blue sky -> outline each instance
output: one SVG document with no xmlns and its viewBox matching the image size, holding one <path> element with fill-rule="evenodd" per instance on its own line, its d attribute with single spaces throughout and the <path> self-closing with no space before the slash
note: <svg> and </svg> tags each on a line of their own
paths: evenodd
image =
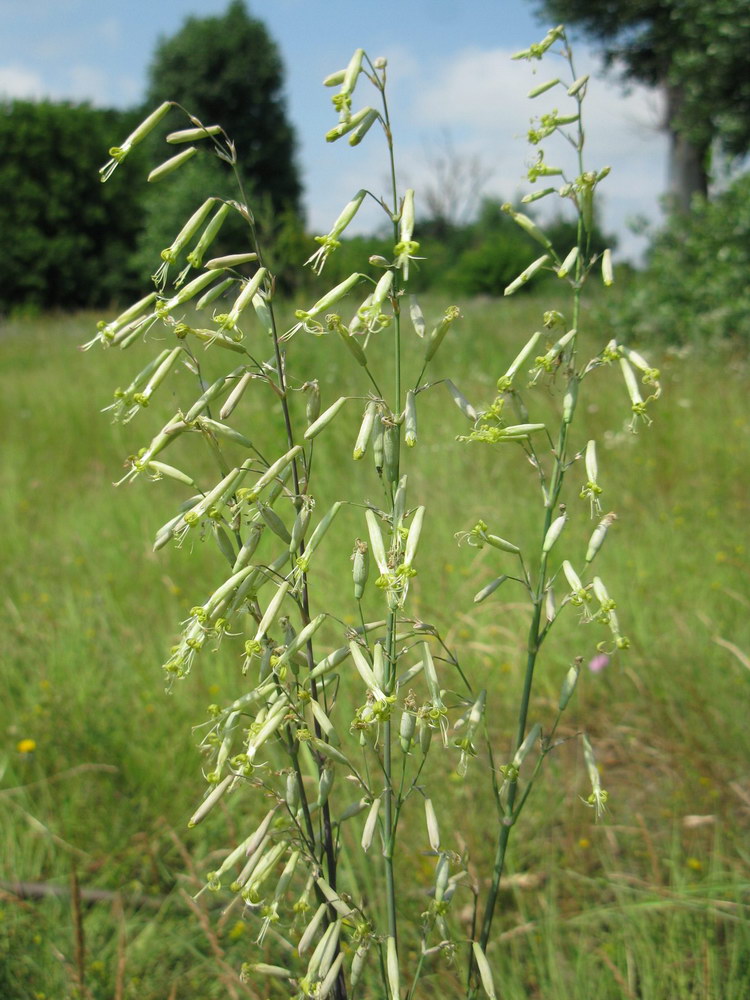
<svg viewBox="0 0 750 1000">
<path fill-rule="evenodd" d="M 530 116 L 544 110 L 541 97 L 534 105 L 524 97 L 530 88 L 553 73 L 543 67 L 535 78 L 528 64 L 509 61 L 512 53 L 543 37 L 547 26 L 538 22 L 528 0 L 378 0 L 271 0 L 265 4 L 249 1 L 250 12 L 264 20 L 280 49 L 286 68 L 288 110 L 297 132 L 309 225 L 322 232 L 359 187 L 384 188 L 385 166 L 371 141 L 354 150 L 340 143 L 326 146 L 322 136 L 335 121 L 328 93 L 320 84 L 326 74 L 344 66 L 355 47 L 363 46 L 372 57 L 387 56 L 395 132 L 402 180 L 417 190 L 435 180 L 434 160 L 447 140 L 466 158 L 475 157 L 482 166 L 483 192 L 508 199 L 528 189 L 523 177 L 530 154 L 524 140 Z M 158 39 L 176 32 L 186 16 L 222 13 L 229 0 L 0 0 L 0 96 L 85 100 L 101 106 L 130 106 L 142 100 L 147 68 Z M 628 233 L 627 220 L 642 214 L 654 219 L 666 172 L 666 140 L 657 129 L 660 113 L 659 95 L 637 88 L 625 96 L 616 81 L 599 77 L 596 57 L 582 43 L 577 48 L 577 72 L 597 75 L 588 97 L 587 135 L 591 167 L 613 166 L 604 192 L 604 224 L 619 234 L 621 255 L 635 257 L 643 243 Z M 363 216 L 359 228 L 374 224 L 374 217 Z"/>
</svg>

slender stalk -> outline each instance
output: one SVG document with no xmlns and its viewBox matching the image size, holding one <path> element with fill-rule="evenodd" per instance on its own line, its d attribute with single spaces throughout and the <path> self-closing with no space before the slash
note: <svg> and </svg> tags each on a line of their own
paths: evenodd
<svg viewBox="0 0 750 1000">
<path fill-rule="evenodd" d="M 569 427 L 575 412 L 577 394 L 573 392 L 573 403 L 570 411 L 560 422 L 557 445 L 554 451 L 554 462 L 545 507 L 537 583 L 532 599 L 533 612 L 527 639 L 526 665 L 517 722 L 515 751 L 521 746 L 526 736 L 530 701 L 537 658 L 543 640 L 549 629 L 540 627 L 547 580 L 548 553 L 544 551 L 544 543 L 560 498 L 567 465 L 567 444 Z M 520 801 L 516 807 L 519 779 L 517 774 L 509 780 L 504 814 L 498 836 L 490 886 L 483 915 L 480 944 L 485 951 L 489 940 L 511 832 L 526 802 L 532 783 L 547 752 L 546 748 L 542 753 Z M 590 235 L 584 228 L 582 214 L 579 210 L 577 230 L 578 257 L 576 263 L 575 279 L 571 282 L 573 293 L 572 329 L 579 329 L 581 290 L 585 277 L 583 259 L 587 251 Z M 578 118 L 578 140 L 576 146 L 579 177 L 584 175 L 583 156 L 584 135 L 581 123 L 582 98 L 577 94 Z M 472 955 L 469 962 L 468 996 L 474 997 L 478 989 L 474 959 Z M 569 353 L 569 387 L 579 378 L 574 369 L 577 335 L 573 339 Z M 575 74 L 570 50 L 566 47 L 565 53 L 574 80 Z M 559 714 L 553 729 L 553 734 L 559 720 Z"/>
<path fill-rule="evenodd" d="M 398 942 L 398 933 L 395 882 L 393 860 L 395 848 L 398 816 L 394 812 L 394 799 L 392 753 L 392 725 L 389 717 L 383 725 L 383 772 L 384 776 L 383 795 L 385 842 L 383 854 L 388 935 Z M 396 416 L 401 412 L 401 332 L 399 302 L 400 283 L 398 270 L 394 270 L 394 278 L 391 302 L 394 314 L 393 365 L 395 401 L 393 411 Z M 398 242 L 399 231 L 398 220 L 398 191 L 393 140 L 387 99 L 383 82 L 380 88 L 383 110 L 383 122 L 388 150 L 391 187 L 394 242 Z M 393 610 L 388 613 L 385 652 L 385 658 L 388 674 L 385 693 L 390 696 L 394 687 L 396 670 L 395 656 L 396 614 Z M 390 512 L 393 520 L 393 487 L 388 491 L 390 498 Z M 400 470 L 397 466 L 395 481 L 399 480 Z M 395 523 L 391 528 L 395 532 Z"/>
<path fill-rule="evenodd" d="M 281 348 L 273 301 L 269 300 L 269 311 L 271 319 L 271 329 L 279 388 L 279 395 L 283 417 L 287 446 L 290 450 L 296 444 L 289 404 L 284 355 Z M 336 848 L 329 804 L 327 800 L 321 809 L 322 823 L 322 846 L 326 862 L 327 881 L 334 891 L 337 887 L 337 871 Z M 292 737 L 289 748 L 297 778 L 298 789 L 312 847 L 315 842 L 307 797 L 299 765 L 298 756 Z M 311 622 L 307 573 L 302 573 L 299 604 L 303 628 Z M 291 466 L 296 508 L 300 509 L 302 502 L 298 462 L 295 458 Z M 254 221 L 248 220 L 254 252 L 258 255 L 258 265 L 263 267 L 263 255 Z M 334 1000 L 347 1000 L 347 989 L 342 969 L 335 983 L 333 993 Z M 313 669 L 315 661 L 313 645 L 311 639 L 307 641 L 305 653 L 309 672 Z M 243 184 L 235 161 L 232 166 L 242 201 L 247 204 Z M 313 724 L 316 738 L 323 739 L 324 735 L 316 717 Z M 313 678 L 310 683 L 312 699 L 318 700 L 317 684 Z M 315 753 L 319 776 L 323 769 L 323 757 Z M 300 557 L 304 556 L 305 547 L 302 539 L 299 544 Z M 329 908 L 328 920 L 336 919 L 333 910 Z M 309 479 L 310 469 L 306 468 L 306 479 Z M 319 889 L 316 894 L 322 899 Z"/>
</svg>

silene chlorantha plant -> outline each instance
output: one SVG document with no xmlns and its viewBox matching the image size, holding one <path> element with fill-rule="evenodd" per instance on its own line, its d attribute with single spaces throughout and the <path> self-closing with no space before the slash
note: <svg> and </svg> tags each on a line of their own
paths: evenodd
<svg viewBox="0 0 750 1000">
<path fill-rule="evenodd" d="M 576 246 L 555 248 L 532 218 L 506 205 L 513 219 L 540 244 L 541 254 L 505 289 L 508 296 L 542 271 L 553 271 L 570 290 L 570 314 L 553 311 L 501 371 L 496 398 L 484 409 L 474 408 L 450 380 L 445 385 L 468 422 L 462 441 L 494 447 L 499 464 L 518 456 L 538 474 L 539 525 L 536 549 L 523 552 L 513 541 L 513 526 L 478 523 L 462 534 L 470 545 L 496 549 L 499 575 L 475 596 L 484 602 L 506 581 L 525 592 L 531 612 L 513 746 L 492 746 L 485 727 L 492 693 L 476 689 L 458 654 L 446 647 L 438 626 L 409 615 L 409 583 L 418 571 L 420 538 L 430 499 L 410 493 L 406 458 L 417 441 L 417 413 L 433 359 L 460 316 L 455 306 L 430 322 L 407 292 L 420 247 L 415 240 L 414 191 L 399 192 L 386 90 L 386 63 L 357 49 L 346 67 L 327 78 L 338 119 L 325 138 L 359 144 L 370 131 L 384 138 L 392 190 L 382 199 L 362 189 L 353 197 L 307 262 L 319 275 L 366 197 L 380 204 L 394 233 L 391 258 L 371 257 L 378 279 L 355 272 L 296 315 L 290 329 L 279 326 L 275 287 L 237 171 L 234 146 L 220 126 L 187 115 L 186 127 L 166 137 L 182 150 L 150 172 L 158 182 L 203 150 L 219 156 L 237 176 L 237 200 L 205 199 L 165 251 L 150 294 L 99 329 L 91 343 L 124 349 L 139 340 L 154 345 L 155 355 L 108 407 L 116 421 L 129 422 L 173 379 L 174 392 L 185 393 L 185 371 L 194 390 L 135 458 L 121 481 L 174 479 L 188 495 L 156 535 L 154 549 L 206 539 L 218 548 L 214 581 L 203 584 L 164 667 L 170 682 L 183 677 L 224 640 L 237 651 L 237 698 L 225 705 L 211 705 L 203 742 L 207 788 L 188 825 L 201 824 L 220 803 L 241 816 L 241 838 L 207 877 L 205 889 L 230 901 L 239 894 L 257 941 L 240 974 L 273 995 L 299 998 L 387 997 L 393 1000 L 435 994 L 422 977 L 438 975 L 442 995 L 495 997 L 492 927 L 508 843 L 576 687 L 582 658 L 570 657 L 555 714 L 544 720 L 529 717 L 536 664 L 558 618 L 569 611 L 608 629 L 602 656 L 626 647 L 611 595 L 591 567 L 616 516 L 602 511 L 595 441 L 577 438 L 574 424 L 585 381 L 603 365 L 620 369 L 634 421 L 647 420 L 647 404 L 659 395 L 658 373 L 635 351 L 582 327 L 582 288 L 595 271 L 612 284 L 611 255 L 589 253 L 596 190 L 609 171 L 585 167 L 582 113 L 589 79 L 577 76 L 562 26 L 516 57 L 533 62 L 556 55 L 564 69 L 529 95 L 555 95 L 561 108 L 534 118 L 529 137 L 537 151 L 528 179 L 552 184 L 523 199 L 562 198 L 578 215 Z M 492 870 L 469 873 L 471 845 L 456 835 L 457 816 L 437 816 L 432 789 L 450 771 L 484 785 L 483 845 L 494 839 Z M 326 334 L 337 339 L 362 384 L 357 395 L 322 399 L 319 381 L 294 374 L 297 338 Z M 347 458 L 326 452 L 327 429 L 348 420 L 354 460 L 371 462 L 371 491 L 361 498 L 343 495 L 330 506 L 316 504 L 316 467 L 339 463 L 341 488 L 348 487 Z M 316 601 L 316 573 L 323 552 L 353 545 L 351 578 L 336 589 L 350 594 L 349 625 Z M 179 439 L 206 443 L 217 467 L 213 478 L 167 462 L 165 453 Z M 210 257 L 211 244 L 230 213 L 244 221 L 249 243 L 232 255 Z M 110 154 L 102 179 L 174 108 L 165 102 Z M 592 791 L 585 803 L 601 814 L 606 802 L 591 744 L 580 734 Z M 559 401 L 555 427 L 529 414 L 532 390 L 541 385 Z M 586 552 L 566 552 L 566 523 L 593 518 Z M 542 144 L 555 136 L 574 150 L 572 171 L 548 162 Z M 265 425 L 245 426 L 243 396 L 265 393 Z M 357 513 L 361 537 L 336 540 L 337 516 L 345 504 Z M 200 357 L 205 350 L 228 359 L 223 375 L 206 381 Z M 372 365 L 370 346 L 383 337 L 391 341 L 386 366 Z M 364 592 L 381 607 L 375 621 L 366 619 Z M 353 97 L 367 90 L 373 103 L 353 109 Z M 412 864 L 416 851 L 427 855 L 428 867 Z"/>
</svg>

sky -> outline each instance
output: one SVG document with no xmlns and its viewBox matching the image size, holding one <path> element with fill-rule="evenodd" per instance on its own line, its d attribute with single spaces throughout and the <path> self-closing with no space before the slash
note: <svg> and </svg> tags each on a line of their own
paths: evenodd
<svg viewBox="0 0 750 1000">
<path fill-rule="evenodd" d="M 542 38 L 549 26 L 537 20 L 529 0 L 270 0 L 247 0 L 250 12 L 265 22 L 285 63 L 287 111 L 296 131 L 308 224 L 314 232 L 325 232 L 354 192 L 365 186 L 379 194 L 387 186 L 384 147 L 372 142 L 373 132 L 356 150 L 343 143 L 325 144 L 324 135 L 337 121 L 322 79 L 345 65 L 356 47 L 388 60 L 389 96 L 401 183 L 415 188 L 418 216 L 420 189 L 436 183 L 435 161 L 449 145 L 465 163 L 474 160 L 483 179 L 480 194 L 510 200 L 532 189 L 524 178 L 533 154 L 525 139 L 531 117 L 561 103 L 549 93 L 532 102 L 525 97 L 531 88 L 562 71 L 562 63 L 537 64 L 536 76 L 530 64 L 509 59 L 513 53 Z M 130 107 L 143 100 L 148 66 L 159 39 L 175 34 L 188 15 L 204 16 L 224 12 L 229 0 L 0 0 L 0 97 L 86 101 L 96 106 Z M 666 176 L 667 138 L 659 131 L 660 99 L 655 92 L 635 87 L 626 94 L 616 78 L 602 76 L 596 54 L 581 39 L 575 47 L 577 74 L 592 73 L 586 104 L 587 168 L 613 167 L 611 175 L 601 187 L 604 229 L 619 236 L 619 258 L 637 260 L 645 242 L 629 229 L 636 218 L 657 219 Z M 363 213 L 356 223 L 360 231 L 376 227 L 377 215 Z M 359 87 L 355 97 L 370 104 L 371 98 Z M 546 160 L 554 161 L 552 146 Z"/>
</svg>

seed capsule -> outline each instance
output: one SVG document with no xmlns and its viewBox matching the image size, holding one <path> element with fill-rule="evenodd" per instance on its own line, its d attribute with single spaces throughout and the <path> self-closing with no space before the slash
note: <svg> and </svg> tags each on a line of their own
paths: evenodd
<svg viewBox="0 0 750 1000">
<path fill-rule="evenodd" d="M 415 400 L 415 394 L 413 390 L 409 390 L 406 397 L 405 414 L 405 435 L 404 439 L 407 446 L 412 447 L 416 444 L 417 436 L 417 416 Z"/>
<path fill-rule="evenodd" d="M 353 566 L 354 598 L 359 601 L 363 596 L 369 573 L 369 552 L 367 544 L 358 538 L 355 544 L 355 548 L 352 556 Z"/>
<path fill-rule="evenodd" d="M 376 469 L 379 475 L 382 474 L 384 463 L 384 445 L 385 429 L 382 419 L 376 419 L 374 425 L 372 434 L 373 456 Z"/>
<path fill-rule="evenodd" d="M 317 436 L 334 418 L 347 400 L 347 397 L 340 397 L 317 418 L 307 429 L 304 434 L 305 440 L 310 440 Z"/>
<path fill-rule="evenodd" d="M 393 485 L 397 484 L 399 476 L 400 429 L 398 425 L 389 423 L 384 429 L 383 470 L 387 481 Z"/>
<path fill-rule="evenodd" d="M 574 664 L 568 671 L 564 680 L 560 694 L 558 707 L 561 712 L 566 708 L 575 690 L 577 684 L 580 668 L 578 664 Z"/>
<path fill-rule="evenodd" d="M 408 753 L 413 739 L 416 727 L 416 717 L 413 712 L 405 710 L 402 714 L 400 723 L 399 734 L 400 745 L 404 753 Z"/>
<path fill-rule="evenodd" d="M 549 259 L 549 255 L 545 254 L 533 262 L 515 279 L 505 288 L 504 295 L 508 296 L 512 294 L 529 281 L 541 268 L 545 266 Z"/>
<path fill-rule="evenodd" d="M 567 520 L 567 514 L 563 513 L 553 521 L 546 534 L 543 544 L 543 553 L 549 553 L 559 537 Z"/>
<path fill-rule="evenodd" d="M 353 456 L 354 460 L 359 460 L 364 457 L 369 441 L 372 435 L 377 409 L 377 404 L 374 400 L 370 400 L 366 406 L 359 432 L 353 452 Z"/>
<path fill-rule="evenodd" d="M 428 835 L 428 840 L 433 851 L 439 851 L 440 845 L 440 836 L 437 818 L 431 798 L 425 798 L 424 803 L 425 813 L 425 817 Z"/>
<path fill-rule="evenodd" d="M 170 158 L 152 170 L 149 174 L 147 180 L 150 183 L 156 182 L 176 170 L 195 155 L 198 153 L 198 148 L 193 146 Z"/>
<path fill-rule="evenodd" d="M 579 249 L 576 245 L 568 254 L 559 268 L 557 272 L 559 278 L 565 278 L 574 266 L 579 256 Z"/>
<path fill-rule="evenodd" d="M 361 843 L 362 848 L 366 853 L 371 846 L 376 827 L 381 800 L 378 796 L 371 804 L 366 820 L 362 836 Z"/>
</svg>

